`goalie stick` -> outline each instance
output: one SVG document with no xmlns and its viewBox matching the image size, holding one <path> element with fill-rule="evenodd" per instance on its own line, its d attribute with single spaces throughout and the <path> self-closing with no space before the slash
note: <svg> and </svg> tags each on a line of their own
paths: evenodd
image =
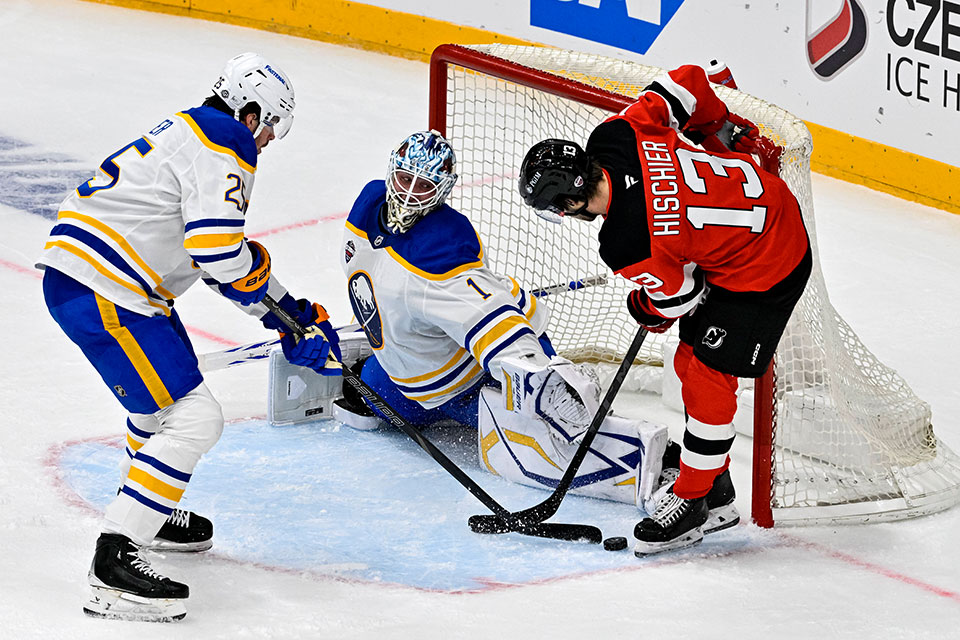
<svg viewBox="0 0 960 640">
<path fill-rule="evenodd" d="M 512 513 L 502 506 L 430 441 L 412 424 L 393 410 L 385 400 L 348 367 L 342 367 L 342 372 L 345 382 L 353 387 L 395 425 L 413 440 L 475 497 L 495 514 L 503 518 L 508 518 Z M 509 530 L 526 535 L 570 541 L 584 540 L 596 544 L 601 543 L 603 538 L 601 530 L 590 525 L 536 522 L 529 526 L 517 527 Z M 269 295 L 261 301 L 290 328 L 298 339 L 309 333 L 299 322 L 277 304 Z"/>
<path fill-rule="evenodd" d="M 493 510 L 495 514 L 474 515 L 469 518 L 468 523 L 474 532 L 488 534 L 509 532 L 549 524 L 544 522 L 556 513 L 603 422 L 648 332 L 646 328 L 641 326 L 634 338 L 623 361 L 620 365 L 594 417 L 569 465 L 553 493 L 544 501 L 532 507 L 518 512 L 503 514 Z"/>
<path fill-rule="evenodd" d="M 269 357 L 270 353 L 280 342 L 279 338 L 232 347 L 224 350 L 200 354 L 198 358 L 201 372 L 206 372 L 224 369 Z M 606 275 L 595 275 L 566 283 L 537 288 L 529 293 L 537 298 L 578 290 L 607 283 L 608 279 Z M 351 324 L 336 330 L 354 332 L 360 328 L 360 324 Z"/>
</svg>

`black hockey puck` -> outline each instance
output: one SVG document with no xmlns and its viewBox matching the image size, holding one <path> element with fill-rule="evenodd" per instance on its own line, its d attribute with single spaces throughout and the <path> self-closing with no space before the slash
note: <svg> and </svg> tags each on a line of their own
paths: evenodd
<svg viewBox="0 0 960 640">
<path fill-rule="evenodd" d="M 626 549 L 628 545 L 627 538 L 618 536 L 616 537 L 610 537 L 603 540 L 604 549 L 608 551 L 620 551 Z"/>
</svg>

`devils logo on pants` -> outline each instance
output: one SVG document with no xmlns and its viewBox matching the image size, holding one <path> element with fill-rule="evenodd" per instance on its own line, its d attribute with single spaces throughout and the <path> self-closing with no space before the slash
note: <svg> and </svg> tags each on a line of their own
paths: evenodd
<svg viewBox="0 0 960 640">
<path fill-rule="evenodd" d="M 703 344 L 712 349 L 716 349 L 720 347 L 724 339 L 727 334 L 726 330 L 720 328 L 715 326 L 712 326 L 708 328 L 702 341 Z"/>
</svg>

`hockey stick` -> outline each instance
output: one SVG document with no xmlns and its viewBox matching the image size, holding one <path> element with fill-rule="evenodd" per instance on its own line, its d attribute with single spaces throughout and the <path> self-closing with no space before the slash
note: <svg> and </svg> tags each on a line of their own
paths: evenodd
<svg viewBox="0 0 960 640">
<path fill-rule="evenodd" d="M 538 288 L 530 292 L 535 298 L 540 298 L 555 294 L 569 291 L 573 291 L 592 286 L 606 284 L 608 280 L 606 275 L 595 275 L 567 283 Z"/>
<path fill-rule="evenodd" d="M 261 341 L 233 347 L 223 350 L 198 355 L 200 372 L 206 372 L 223 369 L 269 357 L 274 348 L 281 343 L 279 337 L 269 340 Z M 360 329 L 360 324 L 352 324 L 337 328 L 338 333 L 343 331 L 350 332 Z"/>
<path fill-rule="evenodd" d="M 392 409 L 386 401 L 354 372 L 347 367 L 342 367 L 343 378 L 372 405 L 413 440 L 475 497 L 493 512 L 503 518 L 509 517 L 512 513 L 502 506 L 430 441 L 412 424 Z M 532 536 L 572 541 L 583 540 L 599 544 L 602 540 L 602 534 L 599 528 L 586 525 L 555 523 L 536 523 L 532 526 L 510 529 L 519 533 Z M 299 322 L 283 309 L 269 295 L 263 299 L 263 304 L 297 335 L 298 339 L 309 333 Z"/>
<path fill-rule="evenodd" d="M 274 347 L 280 343 L 279 338 L 242 345 L 219 351 L 198 355 L 201 373 L 223 369 L 258 360 L 268 358 Z M 599 285 L 606 284 L 609 279 L 604 275 L 595 275 L 567 283 L 541 287 L 530 292 L 533 297 L 540 298 Z M 357 324 L 352 324 L 336 330 L 341 331 L 355 331 L 361 327 Z"/>
<path fill-rule="evenodd" d="M 603 422 L 648 332 L 646 328 L 641 326 L 634 338 L 623 361 L 620 365 L 594 417 L 569 465 L 553 493 L 543 502 L 524 510 L 504 515 L 495 511 L 493 515 L 488 514 L 471 516 L 467 522 L 474 532 L 491 534 L 515 531 L 546 524 L 544 521 L 553 516 L 557 511 Z"/>
<path fill-rule="evenodd" d="M 240 364 L 269 357 L 270 353 L 280 342 L 279 338 L 268 340 L 233 347 L 225 350 L 198 355 L 200 372 L 207 372 L 231 367 Z"/>
</svg>

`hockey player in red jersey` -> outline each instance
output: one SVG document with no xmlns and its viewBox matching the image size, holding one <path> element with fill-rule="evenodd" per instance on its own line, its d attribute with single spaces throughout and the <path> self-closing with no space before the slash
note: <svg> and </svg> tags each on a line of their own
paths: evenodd
<svg viewBox="0 0 960 640">
<path fill-rule="evenodd" d="M 544 217 L 559 222 L 564 215 L 586 220 L 604 217 L 599 233 L 600 256 L 611 269 L 637 286 L 625 300 L 632 317 L 653 332 L 665 332 L 679 318 L 680 343 L 674 360 L 687 417 L 678 476 L 672 487 L 663 493 L 654 513 L 635 526 L 638 556 L 698 544 L 704 535 L 720 529 L 703 527 L 713 510 L 732 507 L 734 493 L 728 470 L 739 377 L 754 378 L 766 372 L 788 320 L 810 274 L 813 258 L 798 203 L 782 179 L 762 169 L 753 154 L 769 156 L 777 148 L 748 121 L 730 112 L 713 91 L 702 68 L 685 65 L 659 78 L 643 91 L 636 102 L 595 128 L 584 149 L 572 141 L 549 139 L 532 146 L 522 164 L 519 185 L 521 196 Z M 727 517 L 723 529 L 737 522 Z"/>
</svg>

